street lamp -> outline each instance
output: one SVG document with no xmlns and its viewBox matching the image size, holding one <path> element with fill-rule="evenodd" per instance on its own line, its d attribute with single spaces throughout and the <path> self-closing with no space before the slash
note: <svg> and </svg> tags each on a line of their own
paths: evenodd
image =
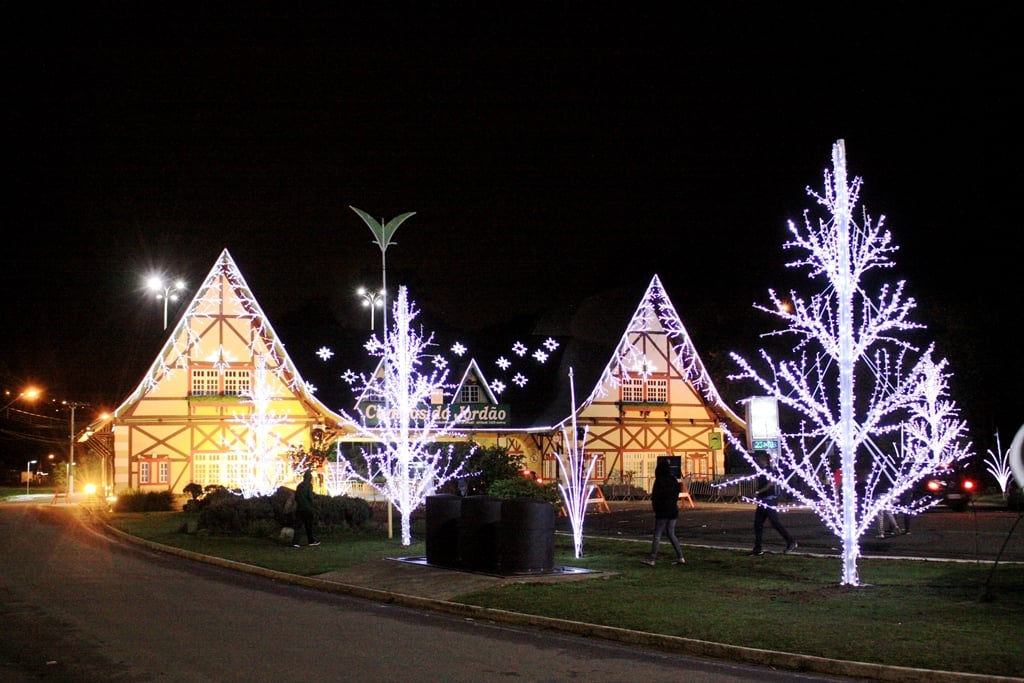
<svg viewBox="0 0 1024 683">
<path fill-rule="evenodd" d="M 37 463 L 37 460 L 31 460 L 27 462 L 26 469 L 27 473 L 26 484 L 26 493 L 28 496 L 30 489 L 30 485 L 32 473 L 31 472 L 31 465 Z"/>
<path fill-rule="evenodd" d="M 371 327 L 371 332 L 375 327 L 375 308 L 383 308 L 385 295 L 383 290 L 371 292 L 360 286 L 357 290 L 357 295 L 362 298 L 362 305 L 370 309 Z"/>
<path fill-rule="evenodd" d="M 87 407 L 89 403 L 65 401 L 63 403 L 70 408 L 69 456 L 67 475 L 68 488 L 67 493 L 69 502 L 74 490 L 74 451 L 75 431 L 74 427 L 75 421 L 75 409 L 81 407 Z"/>
<path fill-rule="evenodd" d="M 184 290 L 186 286 L 183 280 L 178 280 L 171 284 L 166 283 L 158 276 L 153 276 L 148 279 L 147 284 L 148 288 L 156 293 L 158 299 L 162 298 L 163 302 L 163 329 L 166 330 L 168 323 L 168 300 L 177 300 L 177 292 Z"/>
<path fill-rule="evenodd" d="M 382 286 L 381 290 L 382 296 L 386 290 L 386 249 L 394 243 L 390 240 L 401 224 L 416 212 L 407 212 L 393 218 L 385 224 L 380 223 L 367 213 L 355 207 L 349 206 L 369 227 L 382 254 Z M 388 334 L 387 321 L 387 309 L 385 300 L 382 322 L 384 338 L 386 343 Z"/>
<path fill-rule="evenodd" d="M 3 406 L 1 410 L 5 410 L 20 399 L 25 398 L 33 399 L 37 398 L 40 392 L 36 389 L 32 388 L 33 389 L 28 389 L 18 394 Z M 11 395 L 8 390 L 7 395 Z"/>
</svg>

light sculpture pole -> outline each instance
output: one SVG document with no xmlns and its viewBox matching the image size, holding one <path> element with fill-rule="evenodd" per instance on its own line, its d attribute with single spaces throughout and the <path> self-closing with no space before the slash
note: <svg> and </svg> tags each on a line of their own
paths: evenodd
<svg viewBox="0 0 1024 683">
<path fill-rule="evenodd" d="M 184 290 L 186 286 L 183 280 L 178 280 L 169 284 L 165 283 L 159 276 L 151 276 L 147 282 L 147 287 L 156 293 L 158 298 L 163 300 L 163 329 L 166 330 L 168 325 L 168 300 L 177 300 L 177 293 Z"/>
<path fill-rule="evenodd" d="M 394 243 L 390 240 L 401 224 L 416 212 L 406 212 L 390 220 L 386 224 L 382 224 L 365 212 L 357 208 L 350 206 L 353 211 L 358 214 L 371 230 L 374 235 L 376 243 L 380 249 L 382 256 L 382 283 L 381 292 L 383 308 L 383 314 L 382 321 L 385 341 L 388 333 L 387 322 L 386 281 L 386 249 Z"/>
<path fill-rule="evenodd" d="M 69 456 L 67 476 L 68 487 L 67 494 L 69 503 L 74 490 L 74 468 L 75 416 L 76 409 L 82 407 L 88 407 L 88 403 L 68 401 L 63 402 L 70 410 L 69 450 Z"/>
<path fill-rule="evenodd" d="M 383 308 L 384 300 L 384 290 L 370 292 L 361 286 L 357 291 L 357 295 L 362 298 L 362 306 L 370 308 L 371 331 L 375 330 L 375 308 Z"/>
<path fill-rule="evenodd" d="M 26 494 L 29 494 L 30 490 L 30 485 L 32 474 L 31 469 L 31 465 L 37 463 L 37 460 L 31 460 L 27 462 L 26 469 L 27 474 L 26 483 Z"/>
</svg>

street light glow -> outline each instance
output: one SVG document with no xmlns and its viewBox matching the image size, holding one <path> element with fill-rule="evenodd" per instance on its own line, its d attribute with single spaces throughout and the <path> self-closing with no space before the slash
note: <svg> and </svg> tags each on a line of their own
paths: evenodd
<svg viewBox="0 0 1024 683">
<path fill-rule="evenodd" d="M 38 397 L 41 392 L 37 389 L 33 388 L 29 388 L 17 394 L 9 401 L 0 410 L 4 410 L 9 407 L 22 398 L 32 399 L 33 400 Z M 6 390 L 5 394 L 10 397 L 10 392 Z"/>
<path fill-rule="evenodd" d="M 372 292 L 363 287 L 357 288 L 357 295 L 361 297 L 363 306 L 370 309 L 371 331 L 375 330 L 375 309 L 384 307 L 385 293 L 383 289 Z"/>
<path fill-rule="evenodd" d="M 171 283 L 165 283 L 161 277 L 153 275 L 147 281 L 147 287 L 157 294 L 157 298 L 163 300 L 163 329 L 167 330 L 168 320 L 168 302 L 177 300 L 179 291 L 184 291 L 187 285 L 183 280 L 179 279 Z"/>
</svg>

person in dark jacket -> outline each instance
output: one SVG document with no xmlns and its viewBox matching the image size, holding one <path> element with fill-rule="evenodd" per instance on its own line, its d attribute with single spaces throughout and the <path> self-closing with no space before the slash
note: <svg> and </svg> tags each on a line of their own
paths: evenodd
<svg viewBox="0 0 1024 683">
<path fill-rule="evenodd" d="M 313 531 L 315 520 L 315 513 L 313 501 L 312 473 L 308 469 L 304 474 L 303 478 L 296 488 L 295 494 L 296 514 L 305 532 L 308 546 L 317 546 L 321 543 L 314 538 Z M 301 547 L 299 543 L 299 524 L 295 528 L 295 534 L 293 538 L 293 545 L 297 548 Z"/>
<path fill-rule="evenodd" d="M 765 522 L 768 521 L 779 533 L 787 543 L 784 553 L 789 553 L 795 550 L 798 546 L 797 542 L 782 524 L 778 512 L 774 507 L 777 502 L 777 495 L 775 483 L 763 474 L 756 477 L 756 488 L 754 493 L 758 503 L 756 508 L 754 525 L 755 533 L 755 543 L 750 555 L 763 555 L 763 533 Z M 762 469 L 767 469 L 771 466 L 768 452 L 759 450 L 754 452 L 754 459 Z"/>
<path fill-rule="evenodd" d="M 644 564 L 654 567 L 662 536 L 666 534 L 677 556 L 674 564 L 679 565 L 686 563 L 680 545 L 675 533 L 675 528 L 679 514 L 678 505 L 680 490 L 680 483 L 672 474 L 667 459 L 659 459 L 655 472 L 655 479 L 652 490 L 651 500 L 655 518 L 655 524 L 650 555 L 647 559 L 643 560 Z"/>
</svg>

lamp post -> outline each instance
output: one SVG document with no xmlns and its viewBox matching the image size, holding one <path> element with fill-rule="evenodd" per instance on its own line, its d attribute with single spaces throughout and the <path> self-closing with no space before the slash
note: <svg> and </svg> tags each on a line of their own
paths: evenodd
<svg viewBox="0 0 1024 683">
<path fill-rule="evenodd" d="M 40 392 L 36 389 L 32 388 L 21 392 L 15 396 L 3 406 L 0 410 L 5 410 L 16 402 L 22 398 L 26 398 L 33 399 L 37 398 Z"/>
<path fill-rule="evenodd" d="M 353 211 L 358 214 L 371 230 L 375 238 L 375 243 L 379 246 L 382 256 L 382 282 L 381 293 L 383 298 L 386 288 L 386 248 L 392 245 L 391 238 L 401 224 L 416 212 L 409 212 L 400 214 L 383 225 L 365 212 L 354 207 L 350 206 Z M 386 300 L 384 300 L 382 321 L 384 338 L 386 343 L 388 333 L 387 324 L 387 311 Z"/>
<path fill-rule="evenodd" d="M 371 292 L 360 286 L 357 290 L 357 294 L 362 300 L 362 305 L 370 309 L 371 331 L 375 330 L 375 308 L 383 308 L 384 300 L 384 290 Z"/>
<path fill-rule="evenodd" d="M 27 473 L 26 484 L 26 493 L 28 496 L 30 489 L 30 485 L 32 473 L 31 472 L 31 465 L 37 463 L 37 460 L 31 460 L 27 462 L 26 469 Z"/>
<path fill-rule="evenodd" d="M 67 474 L 68 489 L 67 492 L 69 502 L 74 490 L 74 469 L 75 413 L 76 408 L 82 407 L 86 407 L 90 404 L 81 402 L 64 401 L 63 403 L 70 408 L 69 454 Z"/>
<path fill-rule="evenodd" d="M 177 300 L 177 292 L 185 290 L 185 283 L 181 279 L 169 284 L 165 283 L 159 276 L 151 276 L 147 282 L 148 288 L 157 294 L 158 299 L 162 298 L 163 302 L 163 329 L 166 330 L 168 325 L 168 300 Z"/>
</svg>

